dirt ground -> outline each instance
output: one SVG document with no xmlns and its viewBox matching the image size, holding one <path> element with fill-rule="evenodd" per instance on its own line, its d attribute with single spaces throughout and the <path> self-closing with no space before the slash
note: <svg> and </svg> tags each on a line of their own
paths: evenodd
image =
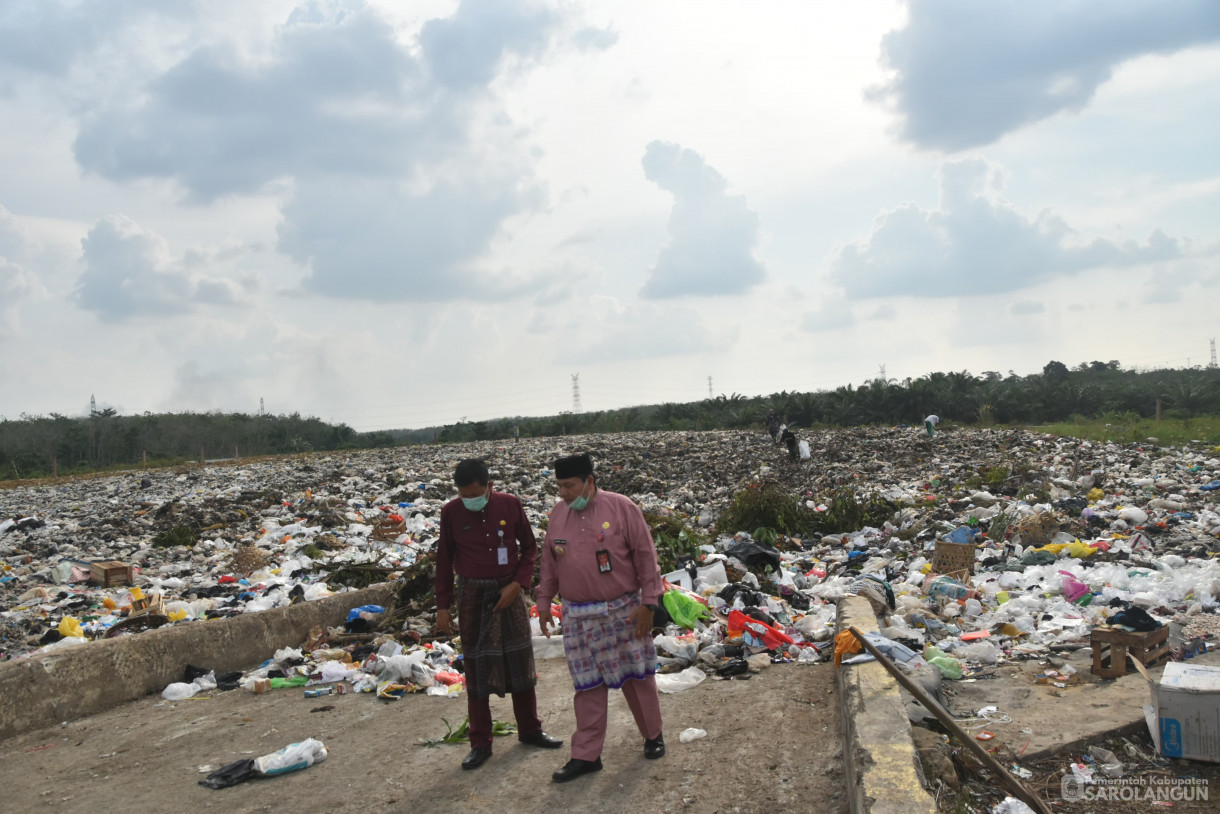
<svg viewBox="0 0 1220 814">
<path fill-rule="evenodd" d="M 465 701 L 417 695 L 389 703 L 364 694 L 305 699 L 300 689 L 254 694 L 239 690 L 173 703 L 152 696 L 85 719 L 25 734 L 0 743 L 6 788 L 0 811 L 25 812 L 40 810 L 86 814 L 115 811 L 192 812 L 415 812 L 420 810 L 478 812 L 729 812 L 846 811 L 841 731 L 832 665 L 775 665 L 748 680 L 707 681 L 686 692 L 661 695 L 668 755 L 654 762 L 642 758 L 642 742 L 621 694 L 612 693 L 603 771 L 563 785 L 550 784 L 550 774 L 565 763 L 574 722 L 570 680 L 562 659 L 539 661 L 538 707 L 547 731 L 565 740 L 565 748 L 548 752 L 518 744 L 514 736 L 497 739 L 492 760 L 474 772 L 459 769 L 467 744 L 424 746 L 420 739 L 439 738 L 465 718 Z M 263 755 L 310 736 L 324 741 L 330 753 L 325 762 L 293 774 L 213 791 L 197 784 L 206 772 L 235 760 Z M 511 700 L 492 698 L 493 717 L 512 721 Z M 679 732 L 688 727 L 705 729 L 708 736 L 687 744 L 679 743 Z"/>
</svg>

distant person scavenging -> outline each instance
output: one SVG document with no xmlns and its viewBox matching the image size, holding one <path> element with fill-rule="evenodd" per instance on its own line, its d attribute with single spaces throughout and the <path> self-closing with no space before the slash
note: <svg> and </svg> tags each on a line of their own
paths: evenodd
<svg viewBox="0 0 1220 814">
<path fill-rule="evenodd" d="M 766 422 L 766 426 L 773 443 L 777 443 L 781 429 L 781 421 L 774 409 L 768 411 Z"/>
<path fill-rule="evenodd" d="M 799 459 L 798 444 L 796 436 L 790 429 L 785 426 L 781 438 L 782 442 L 786 445 L 790 460 L 795 462 Z"/>
<path fill-rule="evenodd" d="M 924 422 L 928 437 L 931 438 L 935 436 L 935 428 L 940 420 L 938 416 L 933 414 L 926 417 Z"/>
</svg>

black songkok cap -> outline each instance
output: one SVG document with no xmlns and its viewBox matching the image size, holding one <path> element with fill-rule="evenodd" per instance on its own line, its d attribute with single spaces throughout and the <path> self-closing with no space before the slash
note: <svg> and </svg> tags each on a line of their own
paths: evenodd
<svg viewBox="0 0 1220 814">
<path fill-rule="evenodd" d="M 557 480 L 572 478 L 586 479 L 594 473 L 593 461 L 588 453 L 564 457 L 556 460 L 553 465 L 555 476 Z"/>
</svg>

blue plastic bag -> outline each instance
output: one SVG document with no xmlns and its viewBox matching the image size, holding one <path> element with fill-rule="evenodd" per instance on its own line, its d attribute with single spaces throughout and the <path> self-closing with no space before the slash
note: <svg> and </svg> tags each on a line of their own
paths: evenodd
<svg viewBox="0 0 1220 814">
<path fill-rule="evenodd" d="M 347 622 L 351 622 L 359 618 L 362 612 L 373 614 L 380 614 L 385 612 L 385 607 L 370 604 L 351 609 L 347 618 Z"/>
</svg>

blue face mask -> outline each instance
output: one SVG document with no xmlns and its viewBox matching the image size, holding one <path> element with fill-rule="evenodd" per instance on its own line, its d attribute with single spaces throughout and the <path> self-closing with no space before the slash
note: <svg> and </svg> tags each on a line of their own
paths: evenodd
<svg viewBox="0 0 1220 814">
<path fill-rule="evenodd" d="M 482 511 L 486 506 L 489 500 L 487 492 L 485 494 L 475 498 L 461 498 L 463 504 L 468 510 L 475 511 Z"/>
<path fill-rule="evenodd" d="M 589 497 L 586 497 L 583 493 L 583 487 L 581 495 L 569 504 L 570 509 L 577 511 L 583 511 L 587 506 L 589 501 Z"/>
</svg>

